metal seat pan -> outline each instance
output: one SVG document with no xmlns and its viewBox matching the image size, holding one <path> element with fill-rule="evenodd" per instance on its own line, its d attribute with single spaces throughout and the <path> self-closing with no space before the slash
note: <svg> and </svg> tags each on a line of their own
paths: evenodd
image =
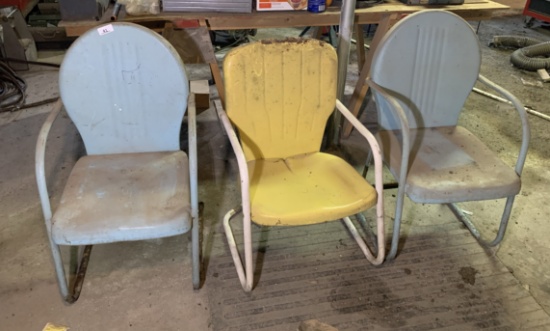
<svg viewBox="0 0 550 331">
<path fill-rule="evenodd" d="M 84 245 L 165 237 L 186 233 L 191 225 L 189 191 L 188 159 L 184 151 L 170 152 L 140 153 L 86 156 L 79 159 L 71 173 L 62 196 L 60 204 L 52 219 L 52 237 L 55 243 L 62 245 Z"/>
</svg>

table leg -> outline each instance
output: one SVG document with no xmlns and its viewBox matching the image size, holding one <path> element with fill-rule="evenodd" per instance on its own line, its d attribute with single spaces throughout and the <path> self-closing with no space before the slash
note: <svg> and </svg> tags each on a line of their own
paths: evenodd
<svg viewBox="0 0 550 331">
<path fill-rule="evenodd" d="M 388 14 L 383 16 L 377 27 L 374 37 L 370 45 L 370 48 L 361 70 L 355 89 L 348 105 L 348 107 L 354 116 L 358 116 L 361 105 L 368 91 L 368 86 L 364 83 L 370 72 L 370 68 L 375 50 L 380 41 L 390 28 L 397 22 L 398 18 L 397 14 Z M 343 127 L 342 136 L 344 138 L 348 138 L 351 133 L 353 126 L 346 120 Z"/>
<path fill-rule="evenodd" d="M 357 57 L 358 69 L 359 73 L 360 73 L 366 60 L 365 53 L 364 40 L 363 25 L 357 24 L 355 24 L 356 38 L 356 45 Z"/>
<path fill-rule="evenodd" d="M 208 32 L 208 38 L 210 39 L 209 48 L 207 51 L 203 51 L 203 53 L 208 53 L 209 56 L 205 56 L 205 61 L 209 64 L 214 82 L 218 91 L 219 98 L 224 106 L 225 104 L 225 91 L 222 77 L 221 72 L 216 59 L 215 54 L 214 47 L 211 39 Z M 199 20 L 199 25 L 207 29 L 207 23 L 205 19 Z"/>
</svg>

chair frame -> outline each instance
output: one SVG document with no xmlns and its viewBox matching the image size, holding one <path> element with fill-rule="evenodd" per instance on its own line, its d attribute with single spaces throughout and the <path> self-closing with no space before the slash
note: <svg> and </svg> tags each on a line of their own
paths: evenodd
<svg viewBox="0 0 550 331">
<path fill-rule="evenodd" d="M 230 250 L 238 275 L 241 284 L 245 292 L 250 292 L 254 285 L 254 279 L 252 247 L 249 182 L 248 165 L 243 150 L 236 133 L 227 115 L 224 110 L 220 100 L 216 100 L 215 105 L 218 116 L 223 126 L 235 153 L 238 165 L 241 182 L 241 192 L 242 206 L 231 210 L 224 215 L 223 224 Z M 377 256 L 373 254 L 349 217 L 343 217 L 344 223 L 361 249 L 368 261 L 375 265 L 383 263 L 385 255 L 385 247 L 382 172 L 382 158 L 380 146 L 373 134 L 364 127 L 340 101 L 336 99 L 336 107 L 369 143 L 375 163 L 375 188 L 378 196 L 376 208 L 377 212 Z M 230 220 L 239 213 L 243 213 L 244 267 L 230 224 Z"/>
<path fill-rule="evenodd" d="M 61 254 L 60 246 L 53 241 L 51 232 L 53 215 L 47 187 L 45 171 L 45 154 L 48 136 L 53 124 L 63 107 L 62 102 L 59 98 L 41 128 L 36 145 L 35 162 L 35 170 L 38 189 L 49 242 L 55 267 L 57 281 L 61 296 L 66 303 L 71 304 L 77 301 L 80 295 L 89 259 L 93 245 L 79 246 L 71 246 L 70 271 L 70 277 L 68 282 Z M 197 177 L 198 170 L 197 161 L 197 137 L 195 95 L 192 90 L 188 97 L 188 107 L 187 111 L 188 117 L 189 161 L 190 189 L 192 233 L 192 280 L 194 289 L 198 289 L 200 285 L 200 254 L 199 233 L 200 229 L 199 220 L 198 186 Z"/>
<path fill-rule="evenodd" d="M 398 188 L 393 233 L 391 247 L 386 259 L 391 260 L 395 258 L 398 249 L 401 221 L 404 201 L 410 150 L 410 142 L 409 135 L 403 133 L 402 138 L 402 154 L 401 167 L 398 180 Z M 514 168 L 520 178 L 526 159 L 530 137 L 530 132 L 527 114 L 523 105 L 516 97 L 506 90 L 480 74 L 478 74 L 478 81 L 495 91 L 511 102 L 518 113 L 521 121 L 522 129 L 522 142 Z M 492 240 L 488 240 L 482 237 L 472 221 L 455 203 L 445 203 L 460 221 L 464 224 L 481 245 L 487 247 L 492 247 L 498 245 L 502 240 L 506 230 L 515 196 L 510 196 L 506 198 L 506 202 L 496 237 Z M 380 86 L 369 78 L 366 81 L 370 87 L 386 100 L 388 101 L 394 114 L 399 120 L 402 132 L 409 132 L 409 126 L 405 112 L 397 100 L 391 96 L 388 90 Z M 370 162 L 370 154 L 364 170 L 365 176 Z"/>
</svg>

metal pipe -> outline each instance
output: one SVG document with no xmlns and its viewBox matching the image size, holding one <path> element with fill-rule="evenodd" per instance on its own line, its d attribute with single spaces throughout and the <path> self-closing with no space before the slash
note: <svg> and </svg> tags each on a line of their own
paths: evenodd
<svg viewBox="0 0 550 331">
<path fill-rule="evenodd" d="M 337 50 L 338 62 L 337 98 L 341 100 L 343 99 L 345 87 L 348 63 L 350 54 L 351 40 L 353 30 L 354 18 L 354 13 L 356 5 L 356 0 L 343 0 L 342 4 L 339 29 L 339 34 Z M 334 146 L 338 144 L 341 126 L 341 114 L 336 111 L 333 114 L 333 129 L 330 138 L 330 145 Z"/>
<path fill-rule="evenodd" d="M 120 5 L 117 1 L 114 5 L 113 10 L 111 17 L 111 21 L 115 21 L 119 18 L 118 17 L 121 7 L 121 3 Z"/>
<path fill-rule="evenodd" d="M 73 286 L 69 295 L 64 299 L 67 303 L 71 304 L 77 301 L 80 295 L 82 288 L 90 257 L 93 245 L 86 245 L 83 252 L 81 260 L 79 264 L 77 273 L 76 273 Z"/>
<path fill-rule="evenodd" d="M 492 99 L 512 105 L 513 105 L 512 102 L 500 97 L 484 91 L 474 87 L 473 91 L 479 94 L 483 95 Z M 525 111 L 531 114 L 550 121 L 550 116 L 544 114 L 527 107 L 524 107 Z"/>
<path fill-rule="evenodd" d="M 188 130 L 189 152 L 190 199 L 191 205 L 192 227 L 192 280 L 194 289 L 200 289 L 200 224 L 199 211 L 198 188 L 197 141 L 196 105 L 196 96 L 193 90 L 190 92 L 188 103 Z"/>
</svg>

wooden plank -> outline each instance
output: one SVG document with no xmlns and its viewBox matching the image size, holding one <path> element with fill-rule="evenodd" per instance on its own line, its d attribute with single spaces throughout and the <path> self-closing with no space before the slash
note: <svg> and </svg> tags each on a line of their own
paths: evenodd
<svg viewBox="0 0 550 331">
<path fill-rule="evenodd" d="M 217 64 L 218 63 L 210 63 L 210 66 L 212 73 L 213 78 L 217 88 L 219 97 L 222 103 L 222 105 L 225 105 L 225 91 L 223 81 L 221 74 L 221 72 Z"/>
<path fill-rule="evenodd" d="M 208 80 L 195 80 L 190 82 L 190 93 L 194 93 L 195 97 L 196 107 L 198 112 L 204 111 L 210 107 L 210 91 L 209 87 Z"/>
<path fill-rule="evenodd" d="M 90 29 L 99 25 L 103 23 L 101 22 L 93 21 L 60 21 L 58 26 L 65 28 L 67 36 L 77 37 L 83 34 Z"/>
<path fill-rule="evenodd" d="M 546 69 L 538 69 L 537 72 L 539 75 L 539 76 L 543 82 L 549 82 L 550 80 L 550 76 Z"/>
</svg>

